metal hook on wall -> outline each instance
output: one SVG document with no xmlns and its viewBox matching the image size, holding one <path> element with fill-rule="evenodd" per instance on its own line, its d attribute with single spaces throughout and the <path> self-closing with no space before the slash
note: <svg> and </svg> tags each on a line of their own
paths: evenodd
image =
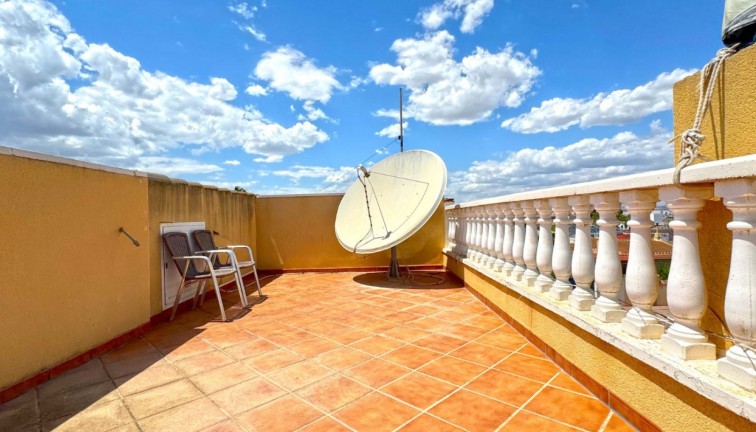
<svg viewBox="0 0 756 432">
<path fill-rule="evenodd" d="M 119 233 L 121 233 L 123 234 L 131 240 L 135 247 L 140 247 L 140 242 L 138 241 L 133 237 L 122 227 L 119 228 Z"/>
</svg>

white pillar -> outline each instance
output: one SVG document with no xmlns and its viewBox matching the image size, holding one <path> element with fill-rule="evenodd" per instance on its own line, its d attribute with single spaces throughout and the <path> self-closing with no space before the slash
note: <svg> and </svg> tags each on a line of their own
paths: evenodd
<svg viewBox="0 0 756 432">
<path fill-rule="evenodd" d="M 462 242 L 462 246 L 460 249 L 460 257 L 465 258 L 469 256 L 469 248 L 471 240 L 471 231 L 470 226 L 471 224 L 470 213 L 469 209 L 464 208 L 466 209 L 462 209 L 463 215 L 462 233 L 461 234 Z"/>
<path fill-rule="evenodd" d="M 453 221 L 453 210 L 449 209 L 450 210 L 445 210 L 446 224 L 446 243 L 443 251 L 451 252 L 453 243 L 452 237 L 453 233 L 453 227 L 452 229 Z"/>
<path fill-rule="evenodd" d="M 590 216 L 592 209 L 588 196 L 572 196 L 567 199 L 576 214 L 574 221 L 576 229 L 574 247 L 571 270 L 576 286 L 568 298 L 569 304 L 577 310 L 586 311 L 590 310 L 595 301 L 591 285 L 594 279 L 594 262 L 590 229 L 592 221 Z"/>
<path fill-rule="evenodd" d="M 485 239 L 487 231 L 486 226 L 487 217 L 485 211 L 482 207 L 478 207 L 478 221 L 476 239 L 476 251 L 475 262 L 480 262 L 484 258 L 485 254 Z"/>
<path fill-rule="evenodd" d="M 506 203 L 502 205 L 502 211 L 504 215 L 504 235 L 502 247 L 502 253 L 504 257 L 504 263 L 502 270 L 506 276 L 512 276 L 513 270 L 515 266 L 513 255 L 514 228 L 513 217 L 513 213 L 511 207 Z"/>
<path fill-rule="evenodd" d="M 453 211 L 454 216 L 453 221 L 453 234 L 452 238 L 454 243 L 452 250 L 452 255 L 455 257 L 459 257 L 460 253 L 459 254 L 460 248 L 460 232 L 461 228 L 460 226 L 461 212 L 459 208 L 455 208 Z"/>
<path fill-rule="evenodd" d="M 523 255 L 524 249 L 525 234 L 524 227 L 524 212 L 519 202 L 510 203 L 510 206 L 515 216 L 513 220 L 514 225 L 513 234 L 513 250 L 512 254 L 515 265 L 514 269 L 512 271 L 512 275 L 517 281 L 521 280 L 526 268 Z"/>
<path fill-rule="evenodd" d="M 468 247 L 469 247 L 468 258 L 473 263 L 478 253 L 479 229 L 479 216 L 477 208 L 471 208 L 471 240 Z"/>
<path fill-rule="evenodd" d="M 728 349 L 725 357 L 718 360 L 717 365 L 719 374 L 751 391 L 756 391 L 756 307 L 756 180 L 752 178 L 716 182 L 715 187 L 716 195 L 723 197 L 724 203 L 733 213 L 733 221 L 727 224 L 727 228 L 732 231 L 732 247 L 729 274 L 725 297 L 725 319 L 729 331 L 735 341 L 735 345 Z"/>
<path fill-rule="evenodd" d="M 658 194 L 656 190 L 633 190 L 620 192 L 620 200 L 626 207 L 630 214 L 631 220 L 627 222 L 630 229 L 630 238 L 629 253 L 625 277 L 626 293 L 633 306 L 622 321 L 622 327 L 624 331 L 635 337 L 643 339 L 659 339 L 664 332 L 664 328 L 652 313 L 652 308 L 658 296 L 658 279 L 652 247 L 650 214 L 654 209 L 658 200 Z"/>
<path fill-rule="evenodd" d="M 494 246 L 495 252 L 494 271 L 501 272 L 504 264 L 503 246 L 504 226 L 504 204 L 498 204 L 494 206 L 495 218 L 495 237 Z"/>
<path fill-rule="evenodd" d="M 666 186 L 659 189 L 660 200 L 665 201 L 674 214 L 674 219 L 669 225 L 673 230 L 674 235 L 673 240 L 672 257 L 667 288 L 667 299 L 669 308 L 675 322 L 667 330 L 661 340 L 663 350 L 682 359 L 689 360 L 705 359 L 714 360 L 716 355 L 714 345 L 708 342 L 708 338 L 700 326 L 700 322 L 707 309 L 707 291 L 704 280 L 699 251 L 698 230 L 701 224 L 697 219 L 697 213 L 704 207 L 705 201 L 713 196 L 712 187 L 690 187 L 680 188 L 673 186 Z"/>
<path fill-rule="evenodd" d="M 569 219 L 571 209 L 567 198 L 551 198 L 549 203 L 554 212 L 555 216 L 554 222 L 555 228 L 554 248 L 552 258 L 552 269 L 556 277 L 556 280 L 550 290 L 550 295 L 555 299 L 561 301 L 567 300 L 572 291 L 572 286 L 570 282 L 571 270 L 572 254 L 569 236 L 569 226 L 571 223 Z"/>
<path fill-rule="evenodd" d="M 523 254 L 523 259 L 527 268 L 523 276 L 524 281 L 528 287 L 534 287 L 537 278 L 539 274 L 537 264 L 537 255 L 538 235 L 536 226 L 538 214 L 534 206 L 533 201 L 527 201 L 522 203 L 522 207 L 525 215 L 525 236 Z"/>
<path fill-rule="evenodd" d="M 552 209 L 548 200 L 538 200 L 533 203 L 539 215 L 538 222 L 539 230 L 536 262 L 539 274 L 535 282 L 536 291 L 541 292 L 548 292 L 554 281 L 551 275 L 552 271 L 553 240 L 552 237 Z"/>
<path fill-rule="evenodd" d="M 616 233 L 618 222 L 616 215 L 620 208 L 618 193 L 599 193 L 591 195 L 590 200 L 599 215 L 597 222 L 600 230 L 595 268 L 595 286 L 600 295 L 590 310 L 593 316 L 604 322 L 620 322 L 627 315 L 618 299 L 622 282 L 622 268 L 619 256 Z"/>
<path fill-rule="evenodd" d="M 496 218 L 495 211 L 495 206 L 491 205 L 487 207 L 488 221 L 488 228 L 486 249 L 487 257 L 486 261 L 481 263 L 486 267 L 490 269 L 493 269 L 496 258 L 495 243 Z"/>
</svg>

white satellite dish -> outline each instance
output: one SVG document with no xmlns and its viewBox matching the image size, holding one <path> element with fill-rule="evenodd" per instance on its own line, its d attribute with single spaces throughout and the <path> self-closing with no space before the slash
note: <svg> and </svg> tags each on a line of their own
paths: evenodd
<svg viewBox="0 0 756 432">
<path fill-rule="evenodd" d="M 377 163 L 368 170 L 361 166 L 357 173 L 358 179 L 347 191 L 341 201 L 336 215 L 335 230 L 339 242 L 345 249 L 358 254 L 369 254 L 386 250 L 399 244 L 418 231 L 431 217 L 442 201 L 447 179 L 447 171 L 443 160 L 435 153 L 424 150 L 411 150 L 393 155 Z"/>
</svg>

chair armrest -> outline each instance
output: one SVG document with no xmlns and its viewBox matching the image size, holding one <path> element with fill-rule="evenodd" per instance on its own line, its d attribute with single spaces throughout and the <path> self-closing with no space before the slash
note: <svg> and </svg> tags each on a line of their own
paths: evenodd
<svg viewBox="0 0 756 432">
<path fill-rule="evenodd" d="M 250 247 L 246 245 L 228 245 L 225 247 L 233 250 L 234 249 L 246 249 L 249 255 L 250 261 L 254 261 L 254 258 L 251 247 Z"/>
</svg>

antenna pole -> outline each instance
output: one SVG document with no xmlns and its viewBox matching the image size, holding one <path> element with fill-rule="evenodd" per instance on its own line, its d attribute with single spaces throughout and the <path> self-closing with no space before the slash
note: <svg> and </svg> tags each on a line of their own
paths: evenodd
<svg viewBox="0 0 756 432">
<path fill-rule="evenodd" d="M 402 110 L 403 106 L 402 88 L 400 86 L 399 91 L 399 119 L 400 133 L 399 137 L 400 141 L 400 152 L 403 152 L 403 114 Z"/>
</svg>

